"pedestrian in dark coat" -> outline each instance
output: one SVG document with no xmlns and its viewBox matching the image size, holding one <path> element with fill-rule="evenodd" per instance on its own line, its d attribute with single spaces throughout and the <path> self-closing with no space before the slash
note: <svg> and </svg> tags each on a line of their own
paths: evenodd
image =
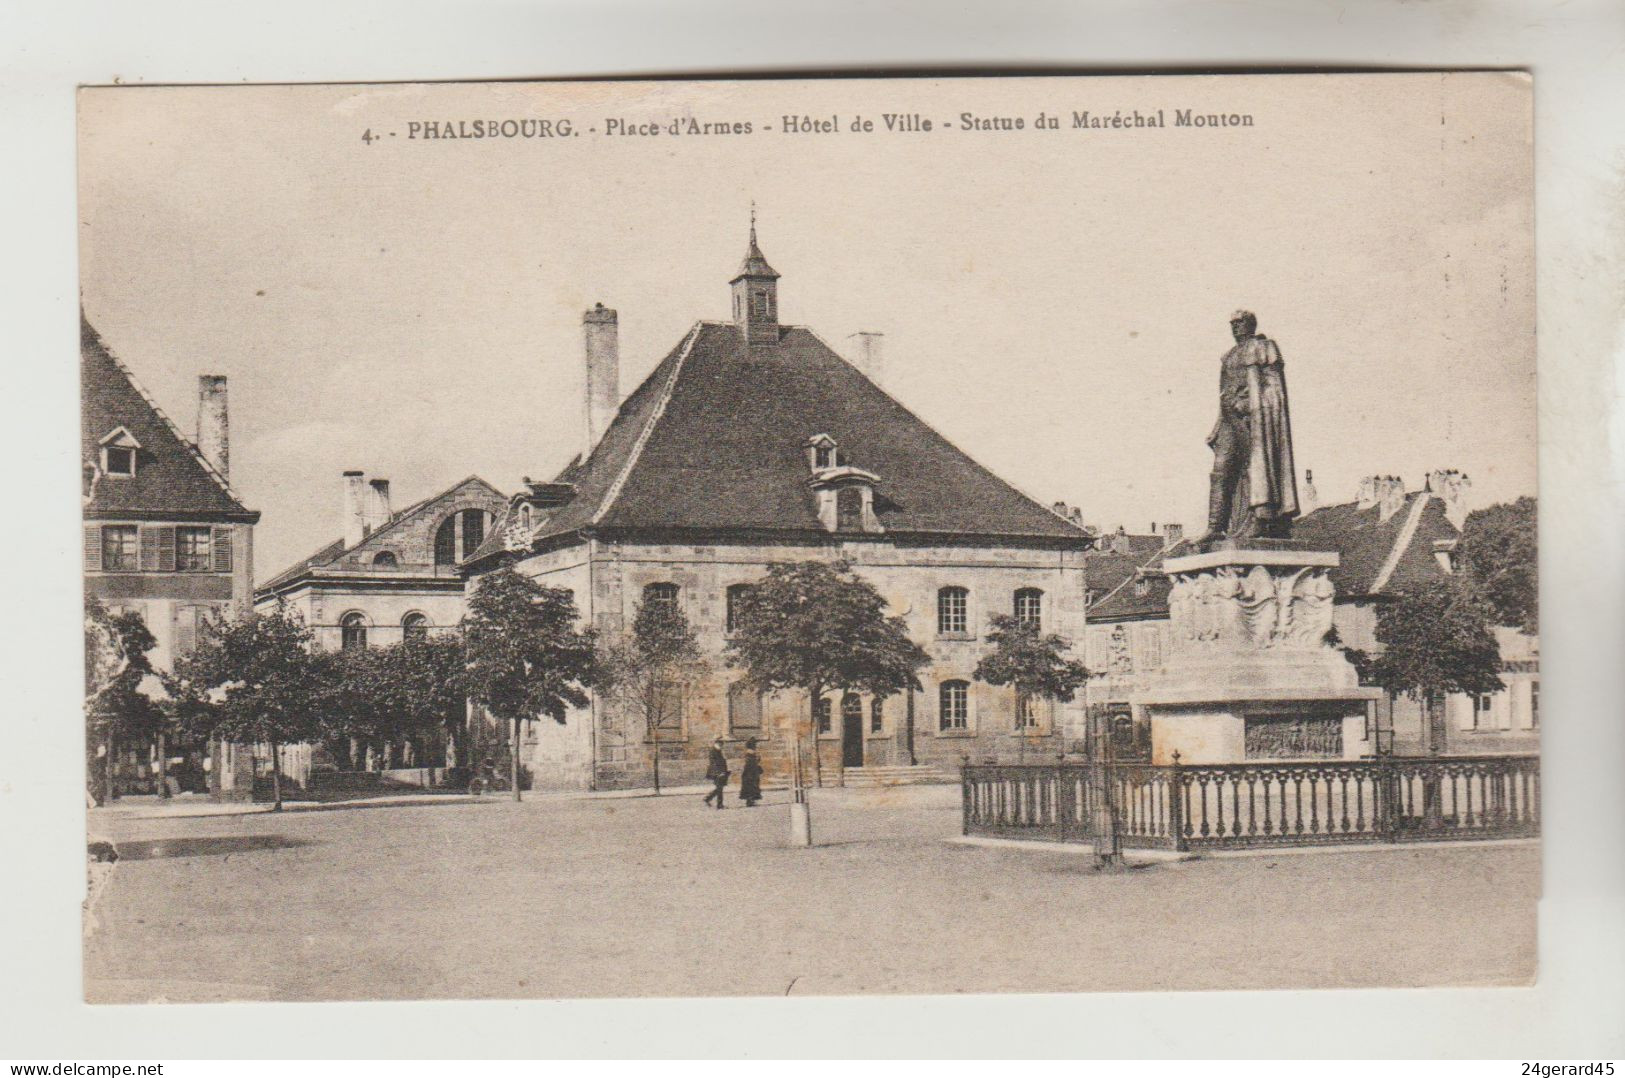
<svg viewBox="0 0 1625 1078">
<path fill-rule="evenodd" d="M 719 737 L 713 741 L 710 751 L 706 778 L 713 783 L 714 787 L 703 799 L 708 804 L 714 800 L 716 809 L 721 810 L 724 806 L 725 789 L 731 773 L 723 749 L 723 740 Z"/>
<path fill-rule="evenodd" d="M 748 807 L 754 807 L 762 798 L 761 786 L 762 768 L 755 737 L 746 740 L 739 795 L 740 800 Z"/>
</svg>

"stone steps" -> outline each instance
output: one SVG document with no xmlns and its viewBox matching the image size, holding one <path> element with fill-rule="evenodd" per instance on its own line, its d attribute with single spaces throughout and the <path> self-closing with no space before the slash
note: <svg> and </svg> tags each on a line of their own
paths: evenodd
<svg viewBox="0 0 1625 1078">
<path fill-rule="evenodd" d="M 884 765 L 844 769 L 844 785 L 849 788 L 869 788 L 930 783 L 954 783 L 958 781 L 957 774 L 946 769 L 932 765 Z"/>
</svg>

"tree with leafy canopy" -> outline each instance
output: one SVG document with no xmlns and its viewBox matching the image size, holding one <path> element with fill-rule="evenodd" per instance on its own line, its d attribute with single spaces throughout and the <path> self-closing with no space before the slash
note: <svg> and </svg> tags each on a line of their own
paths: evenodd
<svg viewBox="0 0 1625 1078">
<path fill-rule="evenodd" d="M 601 687 L 607 697 L 642 727 L 642 732 L 652 745 L 654 791 L 660 793 L 660 737 L 662 731 L 674 718 L 686 693 L 710 672 L 690 623 L 676 603 L 646 600 L 638 604 L 631 633 L 626 638 L 603 649 L 600 657 Z"/>
<path fill-rule="evenodd" d="M 848 562 L 803 561 L 770 565 L 767 576 L 741 597 L 737 631 L 727 644 L 728 662 L 744 669 L 747 683 L 762 693 L 796 688 L 809 694 L 808 722 L 798 725 L 796 740 L 798 757 L 801 738 L 811 731 L 816 779 L 822 784 L 821 761 L 817 746 L 817 710 L 824 693 L 835 690 L 865 693 L 882 698 L 921 686 L 916 672 L 930 662 L 928 654 L 909 638 L 903 618 L 886 614 L 886 602 L 872 584 L 852 572 Z"/>
<path fill-rule="evenodd" d="M 1013 685 L 1017 695 L 1018 719 L 1022 709 L 1039 699 L 1065 703 L 1071 701 L 1089 676 L 1083 662 L 1066 657 L 1072 642 L 1058 634 L 1043 634 L 1037 622 L 1005 614 L 991 615 L 987 639 L 992 649 L 980 659 L 973 672 L 975 680 L 997 686 Z"/>
<path fill-rule="evenodd" d="M 1428 752 L 1442 752 L 1445 741 L 1441 710 L 1442 698 L 1451 693 L 1479 694 L 1498 691 L 1504 686 L 1499 676 L 1500 654 L 1493 631 L 1491 609 L 1470 584 L 1453 576 L 1400 586 L 1376 610 L 1375 638 L 1382 649 L 1373 655 L 1359 655 L 1355 663 L 1365 679 L 1395 695 L 1407 695 L 1419 702 L 1423 711 Z"/>
<path fill-rule="evenodd" d="M 94 595 L 85 597 L 86 670 L 86 728 L 87 770 L 94 773 L 92 746 L 100 746 L 105 754 L 99 776 L 86 775 L 95 801 L 103 804 L 114 798 L 117 746 L 128 741 L 157 741 L 160 760 L 159 783 L 160 797 L 168 794 L 163 762 L 166 751 L 163 743 L 169 718 L 151 694 L 159 681 L 148 655 L 157 642 L 139 614 L 132 612 L 111 613 Z"/>
<path fill-rule="evenodd" d="M 312 665 L 315 676 L 311 692 L 310 706 L 320 740 L 347 745 L 343 755 L 350 758 L 347 767 L 360 770 L 352 746 L 380 744 L 393 737 L 393 719 L 386 699 L 390 691 L 391 674 L 386 667 L 385 648 L 351 647 L 331 651 L 317 650 L 312 653 Z"/>
<path fill-rule="evenodd" d="M 311 631 L 296 614 L 280 603 L 268 612 L 250 612 L 224 623 L 204 625 L 198 646 L 177 664 L 176 683 L 183 696 L 179 709 L 187 714 L 193 727 L 204 726 L 209 736 L 251 745 L 266 744 L 271 750 L 273 811 L 282 809 L 281 749 L 285 744 L 311 740 L 321 734 L 319 700 L 323 687 L 321 659 L 310 650 Z"/>
<path fill-rule="evenodd" d="M 498 719 L 511 724 L 511 780 L 514 800 L 521 800 L 520 757 L 522 724 L 544 715 L 563 725 L 569 708 L 584 708 L 589 702 L 587 691 L 597 680 L 594 630 L 575 628 L 579 615 L 572 593 L 568 589 L 550 588 L 516 571 L 510 564 L 481 576 L 469 600 L 464 629 L 469 697 Z"/>
<path fill-rule="evenodd" d="M 392 729 L 398 739 L 417 742 L 442 738 L 451 748 L 453 757 L 460 761 L 468 695 L 468 664 L 461 632 L 449 632 L 406 641 L 385 649 L 382 663 L 385 673 L 383 706 L 393 720 Z"/>
<path fill-rule="evenodd" d="M 1475 511 L 1467 516 L 1456 550 L 1457 567 L 1476 587 L 1492 611 L 1496 623 L 1517 628 L 1530 635 L 1538 631 L 1538 561 L 1537 500 L 1528 496 Z"/>
</svg>

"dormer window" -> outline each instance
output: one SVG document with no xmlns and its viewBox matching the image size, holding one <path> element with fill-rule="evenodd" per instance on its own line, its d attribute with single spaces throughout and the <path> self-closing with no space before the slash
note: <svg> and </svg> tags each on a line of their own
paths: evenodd
<svg viewBox="0 0 1625 1078">
<path fill-rule="evenodd" d="M 826 532 L 857 533 L 881 533 L 884 529 L 875 511 L 875 488 L 880 479 L 874 474 L 840 463 L 833 440 L 826 446 L 815 440 L 808 446 L 815 466 L 813 476 L 809 483 L 816 499 L 816 510 L 820 525 Z M 820 452 L 827 449 L 836 464 L 821 467 L 817 464 Z"/>
<path fill-rule="evenodd" d="M 807 447 L 810 468 L 816 472 L 834 468 L 840 465 L 840 456 L 837 443 L 827 434 L 818 434 L 808 440 Z"/>
<path fill-rule="evenodd" d="M 140 445 L 127 429 L 121 426 L 110 433 L 101 440 L 101 467 L 104 475 L 129 477 L 135 475 L 137 463 L 137 455 Z"/>
</svg>

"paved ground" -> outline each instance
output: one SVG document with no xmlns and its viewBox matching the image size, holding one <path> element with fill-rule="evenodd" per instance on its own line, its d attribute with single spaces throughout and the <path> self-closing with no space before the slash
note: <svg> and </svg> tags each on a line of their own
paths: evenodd
<svg viewBox="0 0 1625 1078">
<path fill-rule="evenodd" d="M 1094 871 L 1091 858 L 1066 853 L 950 845 L 942 840 L 958 833 L 957 787 L 917 787 L 895 792 L 817 790 L 814 795 L 815 850 L 788 848 L 783 793 L 755 810 L 709 811 L 694 797 L 417 803 L 278 814 L 141 819 L 128 812 L 98 818 L 122 854 L 91 903 L 86 948 L 86 995 L 91 1001 L 472 997 L 1116 990 L 1525 983 L 1533 977 L 1539 850 L 1532 846 L 1413 848 L 1165 863 L 1112 875 Z"/>
</svg>

